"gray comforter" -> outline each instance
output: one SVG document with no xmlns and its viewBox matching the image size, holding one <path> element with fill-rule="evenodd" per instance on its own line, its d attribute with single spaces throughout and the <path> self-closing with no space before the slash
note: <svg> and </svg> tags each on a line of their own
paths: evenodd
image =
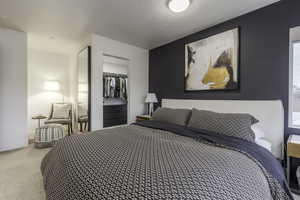
<svg viewBox="0 0 300 200">
<path fill-rule="evenodd" d="M 249 200 L 290 199 L 281 187 L 255 160 L 244 153 L 205 142 L 198 141 L 191 138 L 182 136 L 166 131 L 139 126 L 131 125 L 132 126 L 104 130 L 82 135 L 68 137 L 63 140 L 47 154 L 42 162 L 41 169 L 43 175 L 46 194 L 48 200 L 79 200 L 102 199 L 204 199 L 227 200 L 234 199 Z"/>
</svg>

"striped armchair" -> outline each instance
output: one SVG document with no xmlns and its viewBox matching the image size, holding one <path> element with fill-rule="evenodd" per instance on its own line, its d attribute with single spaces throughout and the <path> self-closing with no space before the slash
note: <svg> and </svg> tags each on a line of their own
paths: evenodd
<svg viewBox="0 0 300 200">
<path fill-rule="evenodd" d="M 57 124 L 66 125 L 68 129 L 68 133 L 69 135 L 73 132 L 72 127 L 72 104 L 70 103 L 54 103 L 52 104 L 51 105 L 51 109 L 49 117 L 45 122 L 45 124 Z"/>
<path fill-rule="evenodd" d="M 78 103 L 77 107 L 78 122 L 80 126 L 80 131 L 83 132 L 88 130 L 88 112 L 87 105 L 86 105 L 82 103 Z"/>
</svg>

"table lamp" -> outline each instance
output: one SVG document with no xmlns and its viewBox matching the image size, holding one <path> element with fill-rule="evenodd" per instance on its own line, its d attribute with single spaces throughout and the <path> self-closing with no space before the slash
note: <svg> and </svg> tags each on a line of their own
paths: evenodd
<svg viewBox="0 0 300 200">
<path fill-rule="evenodd" d="M 153 104 L 158 102 L 157 98 L 155 93 L 148 93 L 145 100 L 145 103 L 148 103 L 148 115 L 152 116 L 152 115 L 154 108 Z"/>
</svg>

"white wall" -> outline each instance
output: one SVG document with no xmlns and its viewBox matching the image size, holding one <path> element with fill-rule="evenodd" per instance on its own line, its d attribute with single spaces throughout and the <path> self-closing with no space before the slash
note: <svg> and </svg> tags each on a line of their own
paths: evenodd
<svg viewBox="0 0 300 200">
<path fill-rule="evenodd" d="M 0 151 L 15 149 L 27 146 L 27 108 L 27 37 L 26 33 L 14 31 L 6 29 L 0 29 Z"/>
<path fill-rule="evenodd" d="M 123 65 L 112 63 L 104 62 L 103 67 L 103 72 L 107 72 L 119 74 L 125 74 L 129 73 L 127 71 L 128 65 Z"/>
<path fill-rule="evenodd" d="M 63 94 L 65 102 L 70 102 L 71 90 L 71 73 L 77 69 L 72 65 L 70 55 L 59 53 L 49 52 L 45 50 L 37 49 L 29 49 L 28 52 L 28 120 L 29 134 L 32 136 L 38 123 L 37 121 L 31 119 L 33 115 L 41 114 L 49 116 L 50 108 L 51 103 L 63 101 Z M 51 92 L 44 89 L 44 81 L 59 81 L 61 89 L 57 92 Z"/>
<path fill-rule="evenodd" d="M 92 101 L 91 99 L 92 104 L 91 115 L 92 115 L 91 126 L 92 130 L 97 130 L 103 128 L 103 96 L 102 98 L 103 90 L 102 74 L 103 72 L 103 53 L 121 57 L 129 59 L 128 75 L 129 77 L 128 81 L 129 87 L 129 114 L 128 119 L 129 123 L 133 122 L 136 116 L 145 112 L 145 107 L 144 100 L 148 90 L 148 50 L 137 47 L 123 43 L 107 38 L 97 35 L 93 34 L 91 35 L 92 57 Z"/>
</svg>

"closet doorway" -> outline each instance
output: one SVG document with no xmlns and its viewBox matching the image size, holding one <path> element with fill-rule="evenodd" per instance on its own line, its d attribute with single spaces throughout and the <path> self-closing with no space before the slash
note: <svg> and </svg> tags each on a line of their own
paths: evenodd
<svg viewBox="0 0 300 200">
<path fill-rule="evenodd" d="M 128 94 L 129 89 L 128 86 L 128 77 L 129 59 L 124 58 L 111 55 L 107 54 L 103 54 L 103 126 L 104 128 L 116 126 L 124 125 L 128 123 L 128 104 L 129 106 L 128 99 L 129 101 Z"/>
</svg>

